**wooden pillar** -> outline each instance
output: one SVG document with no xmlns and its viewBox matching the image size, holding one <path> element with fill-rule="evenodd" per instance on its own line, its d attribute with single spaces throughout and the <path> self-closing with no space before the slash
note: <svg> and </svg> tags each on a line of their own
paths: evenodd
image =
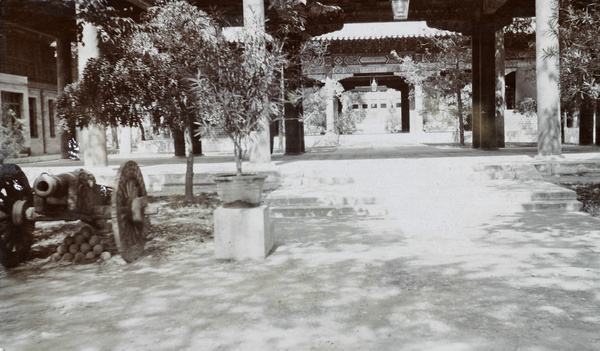
<svg viewBox="0 0 600 351">
<path fill-rule="evenodd" d="M 297 155 L 302 153 L 301 137 L 300 124 L 296 112 L 296 108 L 292 102 L 286 102 L 284 106 L 284 121 L 285 129 L 285 155 Z"/>
<path fill-rule="evenodd" d="M 495 113 L 496 137 L 498 147 L 505 147 L 505 131 L 504 112 L 506 108 L 505 97 L 505 59 L 504 36 L 504 31 L 501 29 L 496 32 L 496 50 L 495 59 L 496 67 L 496 75 L 495 108 L 496 112 Z"/>
<path fill-rule="evenodd" d="M 80 148 L 83 154 L 84 166 L 89 168 L 102 167 L 108 167 L 108 162 L 106 144 L 106 133 L 105 126 L 98 124 L 91 124 L 82 131 L 81 146 Z M 78 66 L 80 75 L 82 75 L 87 62 L 90 58 L 99 57 L 98 38 L 97 30 L 93 24 L 83 22 L 82 41 L 78 46 Z"/>
<path fill-rule="evenodd" d="M 270 126 L 270 153 L 273 154 L 274 150 L 275 135 L 276 136 L 277 136 L 279 132 L 279 120 L 274 120 L 276 121 L 271 121 Z"/>
<path fill-rule="evenodd" d="M 192 141 L 193 156 L 203 156 L 202 145 L 202 140 L 197 136 L 193 136 Z"/>
<path fill-rule="evenodd" d="M 579 145 L 592 145 L 594 142 L 594 102 L 591 98 L 586 95 L 583 99 L 580 109 L 579 120 Z"/>
<path fill-rule="evenodd" d="M 482 23 L 480 26 L 480 64 L 479 68 L 480 76 L 480 102 L 481 106 L 480 141 L 480 148 L 489 150 L 497 148 L 496 121 L 495 122 L 496 112 L 496 71 L 495 66 L 496 54 L 495 25 L 492 23 Z"/>
<path fill-rule="evenodd" d="M 174 146 L 174 155 L 179 157 L 183 157 L 186 156 L 185 139 L 184 130 L 183 130 L 179 128 L 176 128 L 172 129 L 172 135 Z"/>
<path fill-rule="evenodd" d="M 401 91 L 401 125 L 403 133 L 409 133 L 411 128 L 410 121 L 410 110 L 409 93 L 410 89 L 408 84 L 403 84 Z"/>
<path fill-rule="evenodd" d="M 481 144 L 481 95 L 480 91 L 481 79 L 480 72 L 481 60 L 480 52 L 481 38 L 480 27 L 478 23 L 474 23 L 472 27 L 472 35 L 471 39 L 472 53 L 472 125 L 472 148 L 480 148 Z"/>
<path fill-rule="evenodd" d="M 558 16 L 558 0 L 536 0 L 536 61 L 537 83 L 537 104 L 538 126 L 538 156 L 544 156 L 561 155 L 562 151 L 561 146 L 560 119 L 560 99 L 559 80 L 560 74 L 558 57 L 545 55 L 548 51 L 559 49 L 559 39 L 553 34 L 552 23 Z"/>
<path fill-rule="evenodd" d="M 306 152 L 305 143 L 304 124 L 304 122 L 303 121 L 299 121 L 298 126 L 299 124 L 299 136 L 300 140 L 299 141 L 300 145 L 300 149 L 301 153 L 305 153 Z M 302 106 L 300 106 L 300 109 L 302 109 Z"/>
</svg>

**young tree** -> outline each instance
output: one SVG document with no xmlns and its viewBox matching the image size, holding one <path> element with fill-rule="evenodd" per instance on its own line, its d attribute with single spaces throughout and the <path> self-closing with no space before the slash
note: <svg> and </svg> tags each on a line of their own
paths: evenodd
<svg viewBox="0 0 600 351">
<path fill-rule="evenodd" d="M 66 88 L 57 103 L 61 117 L 74 122 L 80 127 L 93 124 L 139 126 L 144 117 L 150 116 L 155 125 L 184 129 L 186 133 L 186 167 L 185 198 L 190 201 L 193 196 L 193 124 L 197 115 L 192 106 L 190 77 L 195 76 L 199 68 L 218 44 L 219 27 L 208 15 L 185 1 L 161 1 L 158 5 L 150 8 L 139 23 L 128 26 L 126 30 L 111 29 L 102 31 L 108 38 L 101 51 L 101 57 L 88 62 L 80 80 Z"/>
<path fill-rule="evenodd" d="M 236 166 L 236 176 L 242 176 L 242 163 L 245 150 L 244 146 L 253 132 L 260 132 L 264 126 L 263 119 L 269 120 L 278 115 L 280 108 L 279 104 L 282 90 L 280 73 L 287 63 L 286 55 L 282 51 L 282 46 L 278 40 L 260 30 L 243 28 L 231 42 L 221 39 L 210 52 L 204 51 L 206 60 L 199 66 L 196 78 L 192 79 L 193 85 L 193 102 L 198 116 L 197 123 L 202 127 L 201 131 L 210 134 L 224 134 L 233 141 Z"/>
<path fill-rule="evenodd" d="M 434 99 L 440 99 L 451 96 L 456 103 L 456 109 L 461 147 L 465 145 L 464 136 L 464 127 L 467 115 L 465 105 L 468 94 L 467 88 L 471 82 L 470 64 L 471 60 L 471 50 L 469 38 L 461 35 L 454 35 L 443 37 L 433 37 L 428 45 L 425 62 L 416 62 L 410 57 L 399 57 L 394 50 L 392 54 L 402 63 L 402 75 L 408 82 L 414 85 L 420 84 L 425 94 Z"/>
</svg>

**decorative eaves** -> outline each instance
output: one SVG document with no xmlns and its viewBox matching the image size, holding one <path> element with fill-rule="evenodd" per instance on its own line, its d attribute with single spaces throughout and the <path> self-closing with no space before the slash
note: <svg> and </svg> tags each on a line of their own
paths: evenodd
<svg viewBox="0 0 600 351">
<path fill-rule="evenodd" d="M 453 35 L 454 33 L 447 31 L 431 28 L 427 26 L 425 22 L 380 22 L 378 23 L 346 23 L 342 29 L 337 31 L 314 37 L 313 40 L 321 41 L 346 40 L 363 40 L 367 39 L 374 40 L 408 38 L 427 38 Z"/>
</svg>

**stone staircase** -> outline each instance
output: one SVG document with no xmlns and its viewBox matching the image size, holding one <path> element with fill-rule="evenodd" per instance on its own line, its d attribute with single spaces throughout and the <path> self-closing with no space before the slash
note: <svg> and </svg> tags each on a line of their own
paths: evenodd
<svg viewBox="0 0 600 351">
<path fill-rule="evenodd" d="M 356 191 L 356 184 L 352 178 L 328 177 L 311 179 L 312 185 L 306 185 L 282 188 L 270 193 L 266 200 L 271 210 L 271 216 L 275 218 L 288 217 L 337 217 L 350 215 L 355 216 L 380 216 L 388 213 L 385 204 L 386 198 L 361 191 Z"/>
<path fill-rule="evenodd" d="M 533 212 L 556 211 L 579 211 L 583 204 L 577 200 L 577 195 L 575 191 L 545 181 L 533 164 L 524 164 L 512 165 L 508 164 L 500 165 L 475 165 L 474 170 L 486 175 L 491 180 L 497 180 L 494 185 L 500 196 L 499 200 L 508 204 L 516 211 Z"/>
<path fill-rule="evenodd" d="M 444 164 L 432 169 L 416 169 L 412 175 L 409 170 L 390 166 L 374 169 L 366 167 L 364 172 L 351 172 L 351 168 L 336 170 L 299 170 L 282 175 L 282 186 L 274 191 L 265 199 L 270 208 L 272 217 L 325 217 L 356 216 L 382 216 L 388 214 L 388 204 L 392 201 L 411 201 L 405 199 L 418 198 L 421 190 L 427 192 L 429 183 L 444 183 L 436 186 L 441 189 L 450 187 L 464 189 L 468 192 L 475 188 L 476 195 L 466 196 L 464 201 L 480 201 L 481 206 L 489 206 L 491 211 L 535 212 L 544 211 L 579 211 L 582 205 L 574 191 L 544 181 L 533 165 L 529 163 L 515 164 L 455 163 L 457 164 Z M 392 191 L 403 188 L 415 188 L 409 191 L 413 196 L 407 196 L 401 190 L 396 197 Z"/>
</svg>

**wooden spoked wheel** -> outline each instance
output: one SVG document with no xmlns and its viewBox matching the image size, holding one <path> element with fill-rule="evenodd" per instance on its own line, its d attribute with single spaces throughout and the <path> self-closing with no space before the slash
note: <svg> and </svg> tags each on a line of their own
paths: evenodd
<svg viewBox="0 0 600 351">
<path fill-rule="evenodd" d="M 145 185 L 142 174 L 137 164 L 133 161 L 128 161 L 121 166 L 116 177 L 116 183 L 112 193 L 111 204 L 111 216 L 113 231 L 116 243 L 120 253 L 124 260 L 131 263 L 141 256 L 146 241 L 145 232 L 146 217 L 144 211 L 147 204 L 147 195 Z"/>
<path fill-rule="evenodd" d="M 12 268 L 27 260 L 33 241 L 33 232 L 35 228 L 35 223 L 27 221 L 24 217 L 24 210 L 32 204 L 33 195 L 27 177 L 17 165 L 9 164 L 0 165 L 0 263 L 7 268 Z"/>
</svg>

